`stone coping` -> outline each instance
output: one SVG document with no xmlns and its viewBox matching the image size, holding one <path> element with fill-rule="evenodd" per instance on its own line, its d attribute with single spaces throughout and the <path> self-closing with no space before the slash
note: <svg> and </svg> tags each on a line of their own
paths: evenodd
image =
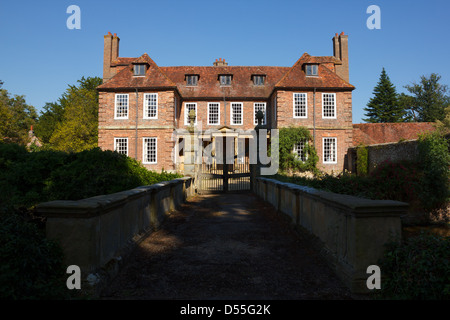
<svg viewBox="0 0 450 320">
<path fill-rule="evenodd" d="M 37 213 L 46 217 L 61 217 L 67 218 L 71 217 L 76 218 L 90 218 L 104 214 L 118 207 L 122 206 L 126 203 L 149 193 L 156 193 L 174 185 L 181 184 L 193 178 L 188 177 L 184 177 L 169 181 L 165 181 L 146 186 L 142 186 L 132 189 L 107 195 L 101 195 L 79 200 L 58 200 L 42 203 L 36 206 Z"/>
<path fill-rule="evenodd" d="M 370 217 L 373 214 L 379 217 L 381 213 L 387 216 L 391 215 L 396 216 L 406 214 L 409 204 L 403 202 L 391 200 L 373 200 L 350 195 L 340 194 L 330 192 L 316 189 L 311 187 L 282 182 L 274 179 L 259 177 L 256 179 L 263 183 L 274 184 L 280 188 L 287 189 L 297 194 L 302 193 L 308 195 L 309 197 L 319 199 L 324 202 L 333 206 L 341 208 L 354 215 Z"/>
</svg>

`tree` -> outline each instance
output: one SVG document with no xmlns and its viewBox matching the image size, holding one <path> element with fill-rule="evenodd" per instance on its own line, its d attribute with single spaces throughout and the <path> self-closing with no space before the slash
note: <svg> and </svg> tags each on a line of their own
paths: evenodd
<svg viewBox="0 0 450 320">
<path fill-rule="evenodd" d="M 39 138 L 42 143 L 47 144 L 50 142 L 50 139 L 54 132 L 58 124 L 63 121 L 64 111 L 64 107 L 59 103 L 54 102 L 50 103 L 47 103 L 43 108 L 44 111 L 42 111 L 34 130 L 35 133 Z"/>
<path fill-rule="evenodd" d="M 24 96 L 16 95 L 12 98 L 6 89 L 0 89 L 0 140 L 4 142 L 12 142 L 24 145 L 28 142 L 28 133 L 32 125 L 36 122 L 37 116 L 36 110 L 33 106 L 27 105 Z M 0 88 L 4 83 L 0 80 Z"/>
<path fill-rule="evenodd" d="M 97 147 L 98 135 L 98 91 L 95 89 L 102 83 L 102 79 L 98 77 L 90 77 L 86 78 L 82 77 L 78 82 L 79 86 L 70 85 L 69 87 L 59 100 L 59 102 L 63 110 L 63 114 L 62 121 L 57 122 L 49 141 L 50 146 L 52 149 L 69 152 L 78 152 Z"/>
<path fill-rule="evenodd" d="M 373 92 L 374 96 L 369 101 L 365 109 L 367 118 L 362 120 L 367 122 L 374 123 L 399 122 L 403 122 L 406 114 L 403 108 L 398 104 L 398 97 L 395 86 L 393 85 L 384 68 L 383 67 L 379 81 Z"/>
<path fill-rule="evenodd" d="M 437 120 L 443 121 L 445 117 L 445 109 L 450 103 L 450 96 L 448 96 L 448 86 L 439 83 L 441 76 L 437 74 L 433 73 L 428 77 L 422 76 L 419 84 L 415 83 L 411 85 L 406 85 L 405 87 L 411 95 L 403 94 L 400 97 L 400 101 L 402 106 L 407 109 L 410 116 L 414 121 L 423 122 L 434 122 Z"/>
</svg>

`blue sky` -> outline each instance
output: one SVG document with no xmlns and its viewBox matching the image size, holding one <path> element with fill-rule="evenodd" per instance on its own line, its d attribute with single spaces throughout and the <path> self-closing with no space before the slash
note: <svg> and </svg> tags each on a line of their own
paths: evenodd
<svg viewBox="0 0 450 320">
<path fill-rule="evenodd" d="M 159 66 L 194 65 L 211 65 L 216 58 L 224 58 L 232 65 L 292 66 L 304 52 L 314 55 L 332 55 L 332 38 L 335 33 L 344 31 L 349 37 L 350 82 L 357 87 L 353 94 L 353 123 L 362 123 L 365 107 L 384 67 L 399 92 L 405 92 L 404 85 L 419 81 L 421 75 L 440 74 L 442 83 L 450 85 L 449 51 L 449 22 L 450 2 L 446 0 L 408 1 L 361 0 L 269 1 L 238 0 L 216 1 L 149 1 L 139 0 L 117 1 L 84 0 L 0 1 L 0 79 L 9 93 L 25 95 L 27 103 L 40 110 L 48 102 L 56 101 L 68 86 L 84 76 L 102 76 L 103 36 L 109 31 L 120 36 L 120 56 L 127 57 L 139 56 L 147 52 Z M 66 26 L 67 15 L 66 10 L 69 5 L 78 5 L 81 10 L 81 30 L 69 30 Z M 369 30 L 365 24 L 369 16 L 366 12 L 368 5 L 378 5 L 381 10 L 381 30 Z"/>
</svg>

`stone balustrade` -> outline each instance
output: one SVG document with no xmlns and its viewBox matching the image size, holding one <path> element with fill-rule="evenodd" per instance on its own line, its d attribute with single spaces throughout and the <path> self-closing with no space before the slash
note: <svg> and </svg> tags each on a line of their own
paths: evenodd
<svg viewBox="0 0 450 320">
<path fill-rule="evenodd" d="M 189 197 L 194 195 L 195 191 L 192 178 L 187 177 L 148 186 L 142 186 L 134 189 L 107 195 L 102 195 L 76 201 L 55 201 L 38 204 L 37 213 L 47 218 L 46 225 L 46 232 L 47 238 L 56 240 L 62 248 L 65 256 L 64 263 L 68 265 L 76 265 L 80 267 L 84 279 L 89 275 L 103 271 L 110 275 L 116 273 L 123 255 L 127 254 L 133 246 L 150 233 L 159 228 L 166 215 L 175 209 Z"/>
<path fill-rule="evenodd" d="M 294 184 L 281 182 L 276 180 L 258 177 L 255 183 L 255 193 L 283 213 L 290 217 L 293 224 L 301 230 L 305 230 L 311 235 L 321 252 L 332 268 L 345 284 L 355 293 L 368 293 L 366 282 L 370 274 L 366 274 L 369 265 L 377 265 L 382 256 L 387 242 L 398 241 L 401 237 L 401 216 L 407 213 L 408 204 L 402 202 L 386 200 L 372 200 L 346 195 L 332 193 Z"/>
</svg>

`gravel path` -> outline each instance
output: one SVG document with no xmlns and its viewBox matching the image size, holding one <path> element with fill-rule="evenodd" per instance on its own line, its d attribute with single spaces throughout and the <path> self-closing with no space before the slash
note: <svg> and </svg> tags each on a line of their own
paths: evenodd
<svg viewBox="0 0 450 320">
<path fill-rule="evenodd" d="M 235 299 L 352 299 L 350 292 L 311 248 L 306 238 L 294 232 L 272 208 L 251 193 L 195 196 L 183 205 L 181 209 L 171 214 L 164 223 L 161 229 L 153 233 L 137 247 L 118 276 L 102 294 L 101 299 Z"/>
</svg>

